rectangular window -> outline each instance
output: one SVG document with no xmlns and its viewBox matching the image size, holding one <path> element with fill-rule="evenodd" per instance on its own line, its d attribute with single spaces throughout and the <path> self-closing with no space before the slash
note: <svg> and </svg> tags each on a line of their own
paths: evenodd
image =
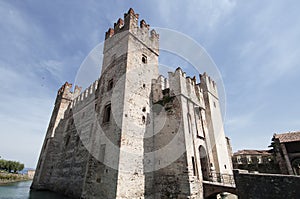
<svg viewBox="0 0 300 199">
<path fill-rule="evenodd" d="M 196 176 L 196 170 L 195 163 L 195 159 L 192 155 L 192 161 L 193 171 L 193 175 Z"/>
<path fill-rule="evenodd" d="M 110 91 L 113 87 L 114 83 L 112 78 L 111 80 L 109 80 L 107 88 L 107 91 Z"/>
<path fill-rule="evenodd" d="M 99 161 L 103 163 L 104 163 L 105 157 L 105 152 L 106 144 L 101 144 L 100 148 Z"/>
<path fill-rule="evenodd" d="M 109 104 L 105 106 L 104 111 L 103 123 L 108 123 L 110 121 L 111 113 L 111 104 Z"/>
</svg>

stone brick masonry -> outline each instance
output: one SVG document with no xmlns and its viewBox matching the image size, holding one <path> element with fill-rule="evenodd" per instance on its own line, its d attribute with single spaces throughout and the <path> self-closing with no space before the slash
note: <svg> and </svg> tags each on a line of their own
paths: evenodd
<svg viewBox="0 0 300 199">
<path fill-rule="evenodd" d="M 179 68 L 169 74 L 168 78 L 159 75 L 158 68 L 159 44 L 159 36 L 143 19 L 138 26 L 139 16 L 131 9 L 124 15 L 124 19 L 120 19 L 106 32 L 103 53 L 103 61 L 101 75 L 90 87 L 83 91 L 77 86 L 71 91 L 72 84 L 66 83 L 59 89 L 52 115 L 40 155 L 34 179 L 31 188 L 37 190 L 49 190 L 57 192 L 76 198 L 127 198 L 132 199 L 139 198 L 203 198 L 202 180 L 207 178 L 213 173 L 232 174 L 231 159 L 229 155 L 223 127 L 216 83 L 205 73 L 200 76 L 200 84 L 194 78 L 186 77 L 185 73 Z"/>
<path fill-rule="evenodd" d="M 300 197 L 300 176 L 283 175 L 277 174 L 279 175 L 273 174 L 250 174 L 245 171 L 238 170 L 234 170 L 234 175 L 236 183 L 237 192 L 240 199 L 280 199 L 284 198 L 291 199 L 296 199 Z"/>
</svg>

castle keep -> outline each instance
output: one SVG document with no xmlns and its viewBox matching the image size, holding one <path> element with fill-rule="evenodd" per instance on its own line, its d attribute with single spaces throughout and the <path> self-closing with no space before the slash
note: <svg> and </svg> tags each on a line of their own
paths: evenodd
<svg viewBox="0 0 300 199">
<path fill-rule="evenodd" d="M 124 19 L 120 19 L 106 32 L 103 53 L 102 71 L 99 78 L 84 91 L 77 86 L 71 92 L 72 84 L 66 83 L 59 89 L 49 125 L 41 151 L 34 179 L 31 188 L 37 190 L 49 190 L 62 193 L 75 198 L 175 198 L 203 198 L 203 187 L 202 182 L 224 174 L 232 175 L 232 168 L 223 126 L 216 83 L 206 73 L 200 74 L 200 84 L 194 78 L 186 77 L 185 73 L 179 68 L 168 74 L 168 78 L 161 76 L 158 69 L 159 43 L 159 35 L 143 20 L 139 21 L 139 16 L 131 9 L 124 15 Z"/>
</svg>

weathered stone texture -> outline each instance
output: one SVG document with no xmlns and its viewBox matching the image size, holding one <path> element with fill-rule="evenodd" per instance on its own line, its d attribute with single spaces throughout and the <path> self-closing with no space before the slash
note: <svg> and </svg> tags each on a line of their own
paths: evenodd
<svg viewBox="0 0 300 199">
<path fill-rule="evenodd" d="M 250 174 L 245 171 L 238 170 L 234 170 L 234 177 L 236 182 L 237 192 L 240 199 L 281 199 L 283 198 L 296 199 L 300 197 L 300 176 L 281 175 L 271 174 Z"/>
<path fill-rule="evenodd" d="M 170 72 L 168 78 L 159 75 L 158 67 L 159 45 L 159 37 L 154 30 L 149 31 L 149 26 L 143 19 L 138 26 L 138 16 L 131 8 L 124 16 L 124 20 L 120 19 L 114 24 L 114 28 L 107 30 L 103 53 L 103 65 L 100 78 L 93 83 L 90 87 L 80 93 L 78 86 L 74 92 L 70 91 L 71 85 L 67 83 L 59 90 L 54 108 L 41 153 L 32 187 L 34 189 L 46 189 L 62 193 L 75 198 L 182 198 L 203 198 L 203 190 L 202 183 L 203 179 L 207 180 L 210 174 L 214 172 L 230 174 L 231 169 L 220 111 L 217 90 L 207 75 L 198 85 L 195 78 L 186 77 L 184 72 L 179 68 L 174 72 Z M 218 105 L 213 108 L 212 104 Z"/>
</svg>

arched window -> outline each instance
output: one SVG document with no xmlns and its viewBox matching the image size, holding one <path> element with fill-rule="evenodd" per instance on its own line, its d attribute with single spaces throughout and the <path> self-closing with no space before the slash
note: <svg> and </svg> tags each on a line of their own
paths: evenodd
<svg viewBox="0 0 300 199">
<path fill-rule="evenodd" d="M 209 180 L 209 172 L 210 172 L 208 163 L 208 159 L 206 151 L 204 147 L 202 146 L 200 146 L 199 149 L 200 158 L 201 168 L 203 180 Z"/>
<path fill-rule="evenodd" d="M 297 158 L 293 160 L 292 163 L 293 170 L 295 175 L 300 175 L 300 158 Z"/>
<path fill-rule="evenodd" d="M 188 122 L 188 126 L 189 132 L 190 134 L 192 130 L 191 121 L 191 116 L 188 112 L 187 116 Z"/>
<path fill-rule="evenodd" d="M 112 78 L 111 80 L 109 80 L 107 88 L 107 91 L 110 91 L 113 87 L 114 83 Z"/>
<path fill-rule="evenodd" d="M 104 107 L 103 124 L 104 123 L 108 123 L 110 121 L 111 113 L 111 104 L 109 104 Z"/>
<path fill-rule="evenodd" d="M 143 54 L 142 57 L 142 61 L 145 65 L 147 62 L 147 56 Z"/>
</svg>

